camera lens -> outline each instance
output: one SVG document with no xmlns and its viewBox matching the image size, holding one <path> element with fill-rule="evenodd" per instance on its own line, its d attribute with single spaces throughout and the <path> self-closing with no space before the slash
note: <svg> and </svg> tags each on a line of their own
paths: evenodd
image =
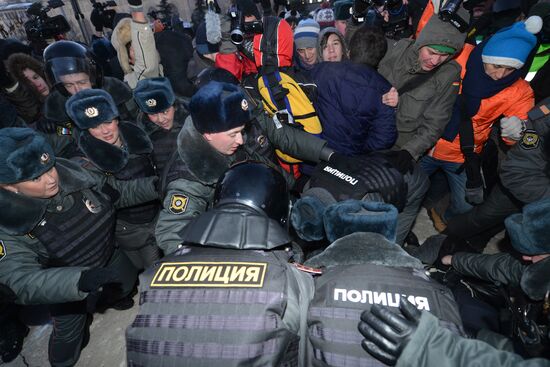
<svg viewBox="0 0 550 367">
<path fill-rule="evenodd" d="M 237 45 L 241 44 L 244 40 L 244 36 L 242 32 L 238 27 L 231 32 L 230 36 L 232 43 L 236 44 Z"/>
</svg>

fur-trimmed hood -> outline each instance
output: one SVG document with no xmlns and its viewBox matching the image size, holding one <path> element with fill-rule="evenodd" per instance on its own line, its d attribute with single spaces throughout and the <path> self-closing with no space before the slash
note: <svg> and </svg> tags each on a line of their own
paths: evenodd
<svg viewBox="0 0 550 367">
<path fill-rule="evenodd" d="M 124 18 L 118 22 L 112 33 L 111 42 L 116 51 L 119 62 L 124 74 L 132 73 L 133 69 L 129 62 L 128 52 L 127 48 L 127 44 L 131 43 L 131 26 L 132 18 Z"/>
<path fill-rule="evenodd" d="M 42 77 L 47 84 L 47 80 L 44 71 L 44 66 L 41 62 L 30 56 L 26 54 L 22 53 L 15 53 L 10 56 L 7 61 L 7 69 L 10 75 L 14 77 L 19 83 L 24 85 L 28 87 L 36 97 L 42 101 L 46 98 L 39 94 L 23 73 L 24 69 L 29 69 L 33 71 L 41 77 Z M 51 86 L 48 84 L 49 87 L 51 91 Z"/>
<path fill-rule="evenodd" d="M 93 137 L 87 130 L 78 130 L 78 146 L 88 159 L 97 167 L 104 172 L 115 173 L 124 168 L 128 162 L 130 155 L 134 155 L 150 154 L 153 149 L 152 143 L 146 133 L 140 128 L 134 124 L 128 122 L 120 121 L 118 125 L 121 138 L 123 142 L 123 148 L 121 148 Z"/>
<path fill-rule="evenodd" d="M 381 235 L 376 233 L 357 232 L 341 238 L 334 242 L 321 253 L 306 261 L 304 265 L 315 267 L 327 267 L 339 265 L 373 264 L 377 265 L 395 267 L 406 267 L 410 268 L 423 269 L 422 263 L 417 259 L 409 255 L 398 245 L 389 241 Z"/>
<path fill-rule="evenodd" d="M 44 114 L 46 118 L 58 122 L 65 122 L 70 121 L 65 109 L 65 103 L 69 97 L 65 96 L 57 90 L 53 90 L 46 99 L 44 106 Z M 102 89 L 109 93 L 113 98 L 116 105 L 120 106 L 133 99 L 132 91 L 125 83 L 115 78 L 109 77 L 104 77 Z"/>
<path fill-rule="evenodd" d="M 235 154 L 231 156 L 227 156 L 220 153 L 213 148 L 195 128 L 191 116 L 188 116 L 181 131 L 178 136 L 177 143 L 179 156 L 187 165 L 191 174 L 199 181 L 206 185 L 214 185 L 222 174 L 229 168 L 236 158 Z"/>
<path fill-rule="evenodd" d="M 64 197 L 78 191 L 92 187 L 95 183 L 91 175 L 82 168 L 77 163 L 61 158 L 57 158 L 55 166 L 59 176 L 59 182 L 60 190 L 58 194 L 52 198 L 48 199 L 43 199 L 33 198 L 23 195 L 14 193 L 0 188 L 0 205 L 2 209 L 0 212 L 0 230 L 11 235 L 23 235 L 29 233 L 42 219 L 48 207 L 54 205 Z"/>
<path fill-rule="evenodd" d="M 325 35 L 335 34 L 339 39 L 342 46 L 343 55 L 341 60 L 348 60 L 348 48 L 343 35 L 334 27 L 329 27 L 322 29 L 319 33 L 317 44 L 317 48 L 318 58 L 319 62 L 323 61 L 323 52 L 321 43 Z"/>
</svg>

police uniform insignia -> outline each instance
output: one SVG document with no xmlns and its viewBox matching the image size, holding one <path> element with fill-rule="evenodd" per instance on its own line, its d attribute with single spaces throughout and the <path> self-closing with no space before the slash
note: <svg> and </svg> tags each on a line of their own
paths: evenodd
<svg viewBox="0 0 550 367">
<path fill-rule="evenodd" d="M 155 107 L 157 105 L 157 101 L 155 99 L 151 98 L 147 100 L 146 100 L 145 104 L 149 107 Z"/>
<path fill-rule="evenodd" d="M 84 203 L 86 207 L 91 213 L 95 214 L 100 212 L 102 210 L 94 204 L 91 200 L 87 199 L 83 199 Z"/>
<path fill-rule="evenodd" d="M 87 117 L 90 118 L 97 117 L 99 114 L 98 109 L 95 107 L 87 107 L 84 112 Z"/>
<path fill-rule="evenodd" d="M 3 241 L 1 239 L 0 242 L 0 260 L 2 260 L 7 254 L 5 246 Z"/>
<path fill-rule="evenodd" d="M 257 141 L 260 146 L 263 147 L 266 145 L 267 140 L 265 136 L 263 135 L 261 135 L 257 137 Z"/>
<path fill-rule="evenodd" d="M 188 287 L 205 287 L 222 288 L 226 287 L 239 288 L 262 288 L 264 284 L 264 280 L 268 269 L 268 264 L 263 262 L 166 262 L 161 265 L 156 272 L 150 284 L 151 287 L 175 288 Z"/>
<path fill-rule="evenodd" d="M 241 102 L 241 107 L 243 111 L 247 111 L 249 107 L 248 101 L 245 99 L 244 98 Z"/>
<path fill-rule="evenodd" d="M 520 147 L 526 150 L 529 150 L 537 148 L 540 142 L 540 138 L 535 130 L 526 130 L 520 143 Z"/>
<path fill-rule="evenodd" d="M 43 153 L 40 158 L 40 163 L 44 165 L 48 164 L 48 163 L 50 159 L 49 154 L 47 153 Z"/>
<path fill-rule="evenodd" d="M 176 214 L 176 215 L 184 213 L 186 209 L 188 202 L 188 197 L 184 195 L 173 194 L 171 197 L 169 210 L 172 214 Z"/>
</svg>

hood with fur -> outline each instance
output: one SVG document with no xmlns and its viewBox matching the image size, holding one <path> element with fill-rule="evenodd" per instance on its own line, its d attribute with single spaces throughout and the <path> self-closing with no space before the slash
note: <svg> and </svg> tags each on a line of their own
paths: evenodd
<svg viewBox="0 0 550 367">
<path fill-rule="evenodd" d="M 336 34 L 340 40 L 342 47 L 343 55 L 342 60 L 348 60 L 348 48 L 345 41 L 344 36 L 334 27 L 328 27 L 321 30 L 318 37 L 317 49 L 319 62 L 323 61 L 323 52 L 321 43 L 325 35 L 329 36 L 331 34 Z"/>
<path fill-rule="evenodd" d="M 117 53 L 117 55 L 120 65 L 123 70 L 124 74 L 132 73 L 133 69 L 129 62 L 129 57 L 128 53 L 127 46 L 132 41 L 131 34 L 131 26 L 132 18 L 124 18 L 118 22 L 112 33 L 111 42 Z"/>
<path fill-rule="evenodd" d="M 30 69 L 41 77 L 47 82 L 44 71 L 44 66 L 41 62 L 30 56 L 26 54 L 22 53 L 15 53 L 10 56 L 7 61 L 7 69 L 10 75 L 14 77 L 18 82 L 27 86 L 31 91 L 38 96 L 40 100 L 46 99 L 38 93 L 34 87 L 28 80 L 24 75 L 23 72 L 26 69 Z"/>
</svg>

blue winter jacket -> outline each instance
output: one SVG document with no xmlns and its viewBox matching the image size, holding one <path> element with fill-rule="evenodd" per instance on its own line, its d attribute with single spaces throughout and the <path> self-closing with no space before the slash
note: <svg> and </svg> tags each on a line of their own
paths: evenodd
<svg viewBox="0 0 550 367">
<path fill-rule="evenodd" d="M 325 139 L 330 147 L 343 154 L 350 156 L 365 154 L 369 152 L 392 148 L 397 138 L 397 132 L 395 118 L 395 109 L 382 103 L 382 95 L 388 92 L 391 87 L 390 83 L 376 71 L 368 66 L 357 64 L 347 61 L 340 62 L 325 62 L 315 65 L 310 74 L 317 87 L 318 96 L 314 104 L 322 125 L 323 131 L 321 137 Z"/>
</svg>

